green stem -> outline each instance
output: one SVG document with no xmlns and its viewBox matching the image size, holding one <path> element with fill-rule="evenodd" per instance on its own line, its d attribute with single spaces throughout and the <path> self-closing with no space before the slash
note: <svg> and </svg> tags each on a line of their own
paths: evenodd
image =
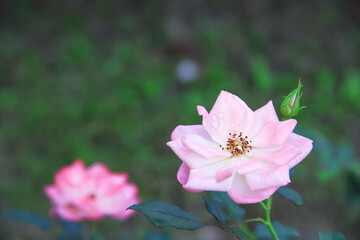
<svg viewBox="0 0 360 240">
<path fill-rule="evenodd" d="M 260 201 L 260 205 L 263 209 L 265 213 L 265 221 L 263 222 L 264 224 L 269 230 L 274 240 L 279 240 L 279 239 L 272 225 L 270 217 L 270 213 L 272 200 L 271 197 L 266 200 L 265 199 L 265 203 L 261 202 Z"/>
<path fill-rule="evenodd" d="M 245 223 L 243 223 L 239 225 L 240 229 L 245 233 L 250 240 L 255 240 L 257 239 L 257 235 L 252 232 L 247 226 Z"/>
<path fill-rule="evenodd" d="M 268 207 L 262 202 L 259 203 L 261 207 L 262 207 L 265 212 L 269 211 Z"/>
<path fill-rule="evenodd" d="M 264 219 L 260 218 L 256 218 L 254 219 L 248 219 L 241 222 L 242 223 L 259 222 L 264 223 L 265 222 Z"/>
</svg>

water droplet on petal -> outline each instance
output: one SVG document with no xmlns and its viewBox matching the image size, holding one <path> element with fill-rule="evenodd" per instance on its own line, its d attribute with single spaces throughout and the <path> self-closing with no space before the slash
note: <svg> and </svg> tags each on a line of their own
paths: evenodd
<svg viewBox="0 0 360 240">
<path fill-rule="evenodd" d="M 217 127 L 218 129 L 220 125 L 218 117 L 216 115 L 212 115 L 212 126 L 217 129 Z"/>
</svg>

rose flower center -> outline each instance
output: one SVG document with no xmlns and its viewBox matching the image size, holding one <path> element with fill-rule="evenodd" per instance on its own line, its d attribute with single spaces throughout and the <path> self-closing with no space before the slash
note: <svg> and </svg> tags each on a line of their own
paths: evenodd
<svg viewBox="0 0 360 240">
<path fill-rule="evenodd" d="M 229 133 L 229 136 L 227 141 L 226 146 L 219 145 L 224 151 L 225 149 L 230 152 L 233 156 L 244 155 L 252 150 L 252 146 L 249 144 L 253 141 L 246 140 L 248 139 L 248 136 L 243 136 L 242 133 L 241 131 L 239 134 L 233 133 L 234 134 Z"/>
</svg>

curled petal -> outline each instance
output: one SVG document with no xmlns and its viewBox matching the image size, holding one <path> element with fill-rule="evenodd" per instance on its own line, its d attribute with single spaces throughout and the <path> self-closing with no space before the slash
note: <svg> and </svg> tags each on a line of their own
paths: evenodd
<svg viewBox="0 0 360 240">
<path fill-rule="evenodd" d="M 175 140 L 187 135 L 197 135 L 207 140 L 212 140 L 210 136 L 204 128 L 204 126 L 202 125 L 178 125 L 174 130 L 171 135 L 171 140 Z"/>
<path fill-rule="evenodd" d="M 256 191 L 257 190 L 251 190 L 244 176 L 238 175 L 240 174 L 235 174 L 230 190 L 228 192 L 229 196 L 236 202 L 240 204 L 246 204 L 257 203 L 266 199 L 270 197 L 278 188 L 279 187 L 271 187 L 264 189 Z"/>
<path fill-rule="evenodd" d="M 210 191 L 225 191 L 229 190 L 232 182 L 232 178 L 228 178 L 220 182 L 217 182 L 215 177 L 218 169 L 224 167 L 228 163 L 228 159 L 223 159 L 225 160 L 218 161 L 200 168 L 194 169 L 190 169 L 187 181 L 184 187 L 186 190 L 194 192 L 195 191 L 201 191 L 205 190 Z"/>
<path fill-rule="evenodd" d="M 187 183 L 189 178 L 190 172 L 190 168 L 184 163 L 182 163 L 177 173 L 177 178 L 180 183 L 184 186 L 186 186 Z M 197 193 L 197 192 L 201 192 L 204 190 L 194 190 L 190 188 L 185 189 L 190 192 Z"/>
<path fill-rule="evenodd" d="M 212 141 L 205 140 L 205 139 L 195 135 L 187 135 L 181 139 L 183 144 L 194 152 L 198 154 L 200 156 L 207 159 L 217 157 L 229 157 L 232 155 L 227 151 L 223 151 L 218 144 Z"/>
<path fill-rule="evenodd" d="M 180 183 L 184 185 L 185 184 L 187 183 L 189 176 L 190 172 L 190 168 L 184 163 L 182 163 L 177 173 L 177 178 Z"/>
<path fill-rule="evenodd" d="M 215 158 L 211 159 L 206 159 L 202 157 L 183 144 L 182 140 L 181 139 L 177 139 L 167 143 L 167 144 L 181 160 L 185 163 L 191 168 L 198 168 L 206 165 L 216 161 L 219 159 Z"/>
<path fill-rule="evenodd" d="M 312 144 L 313 141 L 312 140 L 299 135 L 292 132 L 286 142 L 297 148 L 300 153 L 296 156 L 290 161 L 289 166 L 291 168 L 295 166 L 300 162 L 309 154 L 312 149 L 313 145 Z"/>
</svg>

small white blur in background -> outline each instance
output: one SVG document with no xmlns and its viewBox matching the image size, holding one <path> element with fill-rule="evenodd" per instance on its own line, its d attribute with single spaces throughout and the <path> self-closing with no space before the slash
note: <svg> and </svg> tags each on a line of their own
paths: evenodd
<svg viewBox="0 0 360 240">
<path fill-rule="evenodd" d="M 181 83 L 188 83 L 192 82 L 196 80 L 199 74 L 199 70 L 200 70 L 198 65 L 194 60 L 188 59 L 182 59 L 178 64 L 176 68 L 176 74 Z"/>
</svg>

